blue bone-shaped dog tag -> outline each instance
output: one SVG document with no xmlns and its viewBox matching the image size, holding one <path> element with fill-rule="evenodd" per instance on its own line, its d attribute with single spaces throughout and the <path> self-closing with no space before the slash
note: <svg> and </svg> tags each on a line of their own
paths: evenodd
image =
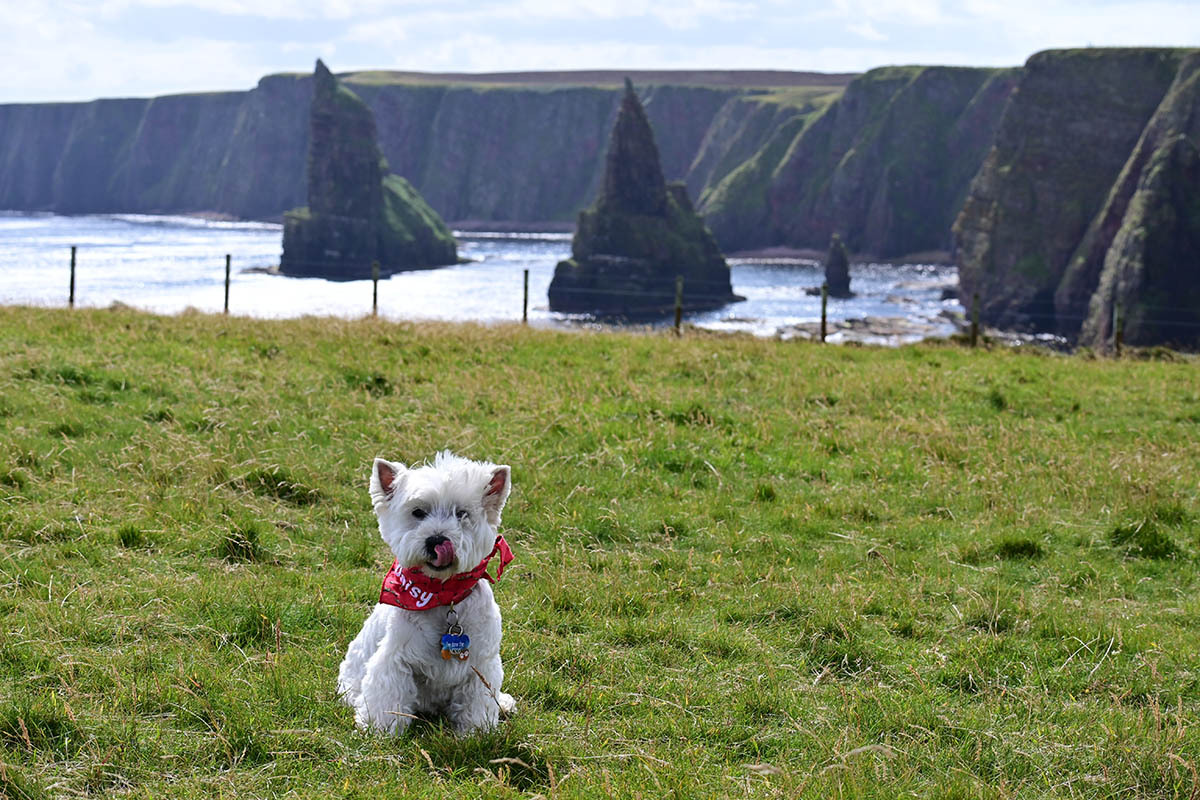
<svg viewBox="0 0 1200 800">
<path fill-rule="evenodd" d="M 441 652 L 443 659 L 450 659 L 452 656 L 464 661 L 469 655 L 469 651 L 470 641 L 469 636 L 464 633 L 446 633 L 441 637 L 442 651 Z"/>
</svg>

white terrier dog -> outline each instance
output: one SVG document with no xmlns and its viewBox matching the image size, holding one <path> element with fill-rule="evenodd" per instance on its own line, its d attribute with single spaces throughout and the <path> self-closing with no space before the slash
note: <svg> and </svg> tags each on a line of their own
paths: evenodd
<svg viewBox="0 0 1200 800">
<path fill-rule="evenodd" d="M 338 690 L 344 702 L 354 708 L 357 727 L 398 734 L 406 729 L 416 714 L 444 714 L 460 736 L 496 727 L 500 710 L 510 714 L 515 705 L 512 697 L 500 691 L 504 673 L 500 657 L 501 616 L 490 585 L 494 580 L 486 571 L 490 559 L 499 553 L 498 577 L 513 557 L 499 530 L 501 511 L 511 490 L 510 467 L 473 461 L 442 451 L 432 464 L 410 469 L 398 463 L 375 459 L 370 480 L 370 493 L 382 537 L 397 558 L 384 581 L 379 602 L 348 649 L 339 671 Z"/>
</svg>

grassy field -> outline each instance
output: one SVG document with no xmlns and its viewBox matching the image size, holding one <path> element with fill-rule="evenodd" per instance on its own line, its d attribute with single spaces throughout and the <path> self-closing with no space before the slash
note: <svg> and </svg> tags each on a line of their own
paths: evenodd
<svg viewBox="0 0 1200 800">
<path fill-rule="evenodd" d="M 490 327 L 323 320 L 264 322 L 193 314 L 171 319 L 117 310 L 74 311 L 0 308 L 0 795 L 11 797 L 701 797 L 1196 797 L 1200 789 L 1200 362 L 1193 358 L 1103 360 L 933 345 L 886 350 L 689 335 L 569 333 Z M 514 489 L 503 528 L 518 557 L 496 588 L 506 622 L 503 656 L 520 713 L 492 734 L 460 742 L 434 720 L 398 740 L 359 735 L 333 693 L 338 662 L 372 605 L 390 558 L 376 533 L 365 486 L 372 456 L 417 462 L 444 448 L 513 465 Z"/>
</svg>

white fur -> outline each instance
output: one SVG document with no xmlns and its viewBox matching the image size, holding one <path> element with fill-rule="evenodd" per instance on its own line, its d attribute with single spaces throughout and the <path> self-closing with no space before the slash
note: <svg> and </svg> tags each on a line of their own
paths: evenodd
<svg viewBox="0 0 1200 800">
<path fill-rule="evenodd" d="M 454 606 L 458 622 L 470 639 L 468 660 L 441 658 L 441 636 L 447 631 L 447 605 L 417 612 L 379 603 L 349 646 L 339 671 L 338 692 L 345 703 L 354 709 L 357 727 L 398 734 L 406 730 L 415 715 L 445 715 L 461 736 L 496 727 L 500 711 L 513 712 L 514 698 L 500 691 L 504 673 L 500 657 L 501 616 L 489 583 L 482 579 L 468 597 Z M 433 463 L 410 469 L 397 463 L 376 459 L 371 472 L 370 493 L 382 537 L 403 566 L 421 566 L 425 574 L 442 578 L 474 568 L 494 547 L 502 509 L 511 487 L 509 466 L 476 462 L 442 451 Z M 428 537 L 445 536 L 454 546 L 454 561 L 439 570 L 433 569 L 425 542 Z"/>
</svg>

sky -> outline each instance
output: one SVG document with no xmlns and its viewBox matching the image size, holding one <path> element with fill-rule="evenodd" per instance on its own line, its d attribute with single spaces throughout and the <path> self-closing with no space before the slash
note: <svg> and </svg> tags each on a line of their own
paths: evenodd
<svg viewBox="0 0 1200 800">
<path fill-rule="evenodd" d="M 1049 48 L 1099 46 L 1200 46 L 1200 0 L 831 0 L 824 2 L 777 0 L 581 0 L 440 0 L 65 0 L 0 0 L 0 103 L 68 101 L 252 88 L 264 74 L 310 71 L 318 56 L 336 72 L 366 69 L 441 72 L 474 72 L 589 69 L 769 69 L 853 73 L 893 64 L 1005 66 L 1022 64 L 1032 53 Z"/>
</svg>

